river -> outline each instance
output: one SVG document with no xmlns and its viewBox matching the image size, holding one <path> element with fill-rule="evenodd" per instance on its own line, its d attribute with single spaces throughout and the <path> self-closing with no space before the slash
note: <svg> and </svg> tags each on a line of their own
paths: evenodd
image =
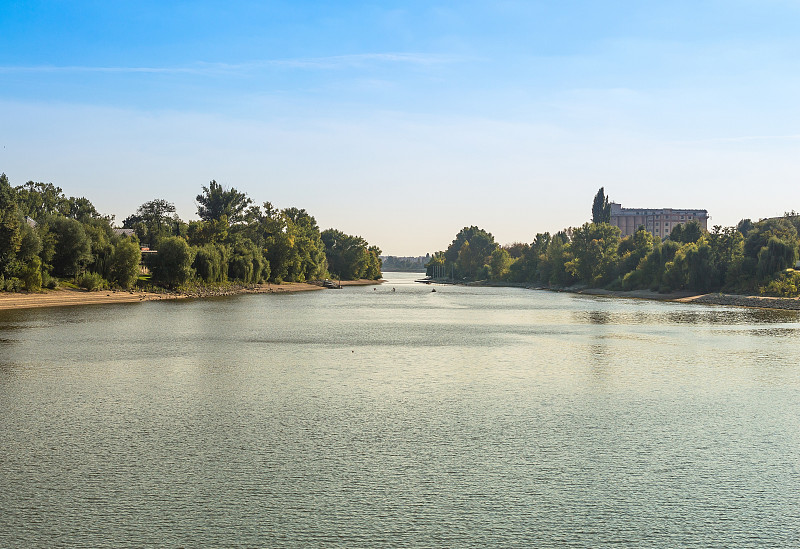
<svg viewBox="0 0 800 549">
<path fill-rule="evenodd" d="M 288 295 L 250 295 L 213 299 L 0 311 L 0 547 L 611 547 L 800 547 L 800 313 L 585 296 L 510 288 L 481 288 L 414 284 L 414 274 L 386 273 L 386 284 Z"/>
</svg>

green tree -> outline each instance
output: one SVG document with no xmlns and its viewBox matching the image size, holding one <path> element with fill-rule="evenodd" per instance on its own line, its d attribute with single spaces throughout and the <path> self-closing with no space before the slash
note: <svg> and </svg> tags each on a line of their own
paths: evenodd
<svg viewBox="0 0 800 549">
<path fill-rule="evenodd" d="M 133 229 L 142 244 L 150 248 L 157 248 L 158 241 L 162 238 L 169 236 L 177 236 L 174 231 L 175 225 L 174 215 L 176 210 L 174 204 L 162 199 L 155 199 L 142 204 L 135 213 L 123 221 L 123 227 Z"/>
<path fill-rule="evenodd" d="M 669 289 L 664 282 L 664 277 L 668 263 L 673 261 L 677 252 L 680 248 L 680 244 L 670 240 L 660 241 L 656 238 L 653 242 L 653 248 L 639 263 L 636 269 L 623 276 L 622 285 L 624 290 L 642 289 L 661 290 L 668 291 Z"/>
<path fill-rule="evenodd" d="M 218 221 L 225 215 L 230 223 L 237 223 L 245 220 L 245 213 L 247 208 L 252 202 L 245 193 L 241 193 L 234 188 L 225 189 L 213 179 L 208 186 L 203 186 L 201 194 L 197 195 L 196 200 L 198 204 L 197 212 L 200 218 L 205 221 Z"/>
<path fill-rule="evenodd" d="M 507 250 L 503 248 L 497 248 L 491 253 L 489 265 L 491 270 L 491 277 L 495 280 L 504 280 L 508 277 L 510 265 L 511 265 L 512 261 L 511 257 Z"/>
<path fill-rule="evenodd" d="M 0 174 L 0 275 L 4 275 L 8 268 L 15 258 L 17 252 L 21 244 L 20 220 L 16 202 L 16 194 L 14 190 L 11 186 L 5 173 Z"/>
<path fill-rule="evenodd" d="M 743 251 L 744 256 L 742 260 L 738 283 L 739 287 L 754 288 L 757 277 L 763 279 L 771 274 L 768 270 L 780 264 L 781 260 L 772 253 L 779 253 L 779 248 L 773 243 L 773 251 L 764 251 L 768 246 L 771 239 L 775 238 L 783 242 L 786 248 L 797 249 L 798 234 L 794 224 L 788 219 L 784 217 L 761 220 L 748 232 L 744 242 Z"/>
<path fill-rule="evenodd" d="M 46 183 L 29 181 L 23 185 L 16 187 L 19 208 L 22 215 L 27 216 L 37 221 L 39 221 L 49 216 L 57 214 L 63 214 L 69 210 L 69 200 L 65 197 L 61 188 L 56 186 L 51 183 Z"/>
<path fill-rule="evenodd" d="M 287 232 L 290 242 L 291 258 L 289 262 L 288 279 L 295 281 L 317 280 L 324 277 L 327 273 L 327 262 L 324 243 L 322 241 L 320 232 L 314 217 L 308 214 L 305 209 L 291 208 L 286 208 L 282 212 L 287 228 Z"/>
<path fill-rule="evenodd" d="M 109 270 L 109 280 L 115 284 L 122 288 L 129 288 L 134 285 L 140 272 L 141 254 L 139 243 L 135 239 L 125 238 L 121 238 L 115 245 L 110 259 Z"/>
<path fill-rule="evenodd" d="M 445 276 L 450 276 L 450 273 L 446 272 L 444 268 L 445 264 L 445 257 L 443 251 L 438 251 L 433 254 L 425 265 L 426 271 L 426 276 L 433 277 L 441 277 L 443 273 Z"/>
<path fill-rule="evenodd" d="M 568 247 L 574 258 L 566 264 L 567 270 L 579 279 L 593 287 L 598 287 L 609 281 L 615 275 L 620 241 L 620 229 L 607 223 L 588 223 L 573 230 L 572 239 Z"/>
<path fill-rule="evenodd" d="M 687 249 L 685 253 L 687 264 L 687 285 L 688 289 L 704 292 L 707 292 L 720 287 L 719 273 L 713 259 L 713 250 L 705 238 L 701 238 L 695 243 L 690 243 L 686 245 Z"/>
<path fill-rule="evenodd" d="M 381 251 L 377 246 L 372 245 L 367 248 L 367 251 L 369 255 L 367 266 L 361 277 L 370 280 L 379 280 L 382 275 L 382 260 L 380 259 Z"/>
<path fill-rule="evenodd" d="M 624 238 L 620 242 L 618 252 L 620 260 L 619 273 L 622 277 L 635 270 L 646 256 L 651 253 L 654 248 L 654 240 L 652 234 L 643 227 L 639 227 L 635 233 Z"/>
<path fill-rule="evenodd" d="M 181 237 L 167 237 L 161 242 L 153 264 L 153 276 L 156 281 L 173 289 L 189 281 L 194 274 L 192 267 L 196 251 Z"/>
<path fill-rule="evenodd" d="M 492 234 L 476 226 L 462 228 L 445 252 L 446 270 L 451 271 L 455 269 L 457 276 L 461 278 L 474 279 L 482 268 L 489 261 L 489 257 L 494 250 L 499 247 Z M 461 251 L 465 242 L 469 242 L 468 253 L 462 256 Z"/>
<path fill-rule="evenodd" d="M 537 274 L 538 260 L 538 255 L 532 252 L 532 246 L 525 243 L 518 245 L 514 242 L 514 254 L 509 249 L 509 255 L 512 259 L 507 277 L 509 281 L 516 282 L 520 282 L 533 281 Z"/>
<path fill-rule="evenodd" d="M 328 229 L 321 233 L 321 238 L 325 246 L 325 253 L 330 272 L 343 280 L 353 280 L 363 278 L 375 279 L 380 277 L 380 250 L 375 247 L 370 247 L 366 240 L 359 236 L 348 235 L 338 230 Z"/>
<path fill-rule="evenodd" d="M 33 257 L 25 264 L 20 278 L 26 291 L 35 292 L 41 290 L 42 282 L 41 261 L 39 257 Z"/>
<path fill-rule="evenodd" d="M 114 248 L 113 241 L 117 238 L 107 218 L 89 218 L 83 224 L 84 231 L 91 241 L 91 259 L 87 266 L 90 271 L 100 274 L 103 279 L 110 277 L 110 263 Z"/>
<path fill-rule="evenodd" d="M 86 222 L 93 219 L 102 217 L 91 202 L 86 197 L 70 197 L 62 206 L 62 215 L 82 222 Z"/>
<path fill-rule="evenodd" d="M 745 237 L 746 237 L 750 231 L 755 227 L 751 219 L 741 219 L 735 228 Z"/>
<path fill-rule="evenodd" d="M 62 217 L 53 217 L 48 220 L 49 230 L 53 236 L 53 244 L 52 267 L 55 275 L 63 277 L 74 277 L 81 273 L 92 260 L 91 247 L 92 243 L 84 228 L 83 224 L 74 219 Z"/>
<path fill-rule="evenodd" d="M 675 226 L 670 233 L 669 239 L 682 244 L 698 242 L 703 235 L 703 230 L 698 221 L 694 220 L 684 224 L 682 223 Z"/>
<path fill-rule="evenodd" d="M 553 236 L 547 247 L 547 250 L 540 265 L 541 277 L 542 282 L 553 286 L 564 287 L 574 283 L 575 279 L 574 275 L 570 271 L 567 266 L 573 258 L 573 256 L 569 246 L 570 242 L 568 236 L 563 232 L 559 232 Z"/>
<path fill-rule="evenodd" d="M 599 223 L 611 223 L 611 205 L 609 204 L 608 197 L 605 195 L 603 186 L 598 191 L 594 198 L 592 208 L 592 223 L 598 224 Z"/>
<path fill-rule="evenodd" d="M 264 269 L 268 264 L 264 258 L 260 250 L 252 241 L 245 238 L 237 238 L 234 243 L 229 262 L 228 271 L 228 278 L 240 281 L 247 284 L 253 284 L 261 282 L 264 277 Z"/>
<path fill-rule="evenodd" d="M 189 243 L 194 246 L 201 246 L 207 244 L 221 244 L 227 242 L 229 234 L 229 226 L 227 216 L 223 215 L 220 219 L 209 221 L 190 221 L 187 227 L 186 236 Z"/>
<path fill-rule="evenodd" d="M 774 274 L 794 266 L 797 260 L 797 254 L 798 248 L 797 241 L 791 242 L 785 241 L 774 236 L 769 239 L 766 246 L 762 247 L 758 254 L 757 274 L 762 280 L 768 278 Z"/>
<path fill-rule="evenodd" d="M 42 262 L 39 256 L 42 250 L 42 242 L 37 230 L 26 223 L 21 223 L 21 243 L 14 263 L 12 267 L 22 281 L 25 289 L 29 291 L 37 291 L 41 289 L 42 283 Z"/>
<path fill-rule="evenodd" d="M 218 244 L 205 244 L 197 249 L 193 266 L 197 274 L 203 281 L 213 283 L 227 281 L 228 277 L 229 250 L 227 246 Z"/>
<path fill-rule="evenodd" d="M 706 237 L 712 252 L 712 260 L 719 275 L 720 281 L 725 287 L 734 288 L 739 282 L 742 263 L 744 256 L 744 235 L 735 227 L 728 227 L 714 226 L 712 231 Z"/>
</svg>

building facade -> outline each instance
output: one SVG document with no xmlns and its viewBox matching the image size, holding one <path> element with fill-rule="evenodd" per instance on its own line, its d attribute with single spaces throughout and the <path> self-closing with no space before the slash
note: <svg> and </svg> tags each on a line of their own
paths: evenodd
<svg viewBox="0 0 800 549">
<path fill-rule="evenodd" d="M 691 221 L 697 221 L 704 230 L 706 230 L 709 217 L 707 210 L 703 209 L 678 209 L 666 208 L 658 209 L 636 208 L 624 208 L 619 204 L 611 202 L 611 224 L 620 228 L 622 237 L 634 234 L 639 227 L 643 226 L 654 236 L 662 239 L 669 235 L 671 231 L 676 225 L 687 223 Z"/>
</svg>

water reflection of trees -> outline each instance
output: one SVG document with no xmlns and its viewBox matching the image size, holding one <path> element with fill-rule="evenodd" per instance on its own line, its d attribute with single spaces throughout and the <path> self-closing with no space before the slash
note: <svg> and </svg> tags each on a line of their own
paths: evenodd
<svg viewBox="0 0 800 549">
<path fill-rule="evenodd" d="M 754 325 L 797 323 L 800 329 L 800 313 L 796 311 L 767 309 L 709 309 L 694 306 L 695 310 L 685 309 L 670 311 L 641 311 L 629 312 L 619 311 L 611 312 L 600 310 L 595 310 L 575 312 L 573 316 L 577 322 L 582 324 L 603 325 L 613 324 L 624 325 L 665 325 L 670 324 L 685 325 L 689 324 L 694 325 L 704 324 L 713 325 L 739 325 L 756 324 Z"/>
<path fill-rule="evenodd" d="M 710 324 L 714 325 L 723 324 L 730 325 L 753 324 L 771 324 L 793 322 L 800 322 L 800 314 L 795 311 L 756 309 L 718 310 L 704 310 L 695 311 L 686 310 L 669 313 L 665 316 L 669 322 L 677 324 Z"/>
</svg>

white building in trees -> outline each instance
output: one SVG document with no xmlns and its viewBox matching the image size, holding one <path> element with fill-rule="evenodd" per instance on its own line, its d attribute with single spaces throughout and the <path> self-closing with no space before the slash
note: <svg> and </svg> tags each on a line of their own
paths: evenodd
<svg viewBox="0 0 800 549">
<path fill-rule="evenodd" d="M 637 208 L 623 208 L 620 204 L 611 202 L 611 224 L 620 228 L 622 237 L 634 234 L 641 225 L 652 234 L 662 239 L 669 235 L 671 231 L 676 225 L 696 221 L 706 230 L 709 217 L 707 210 L 703 209 L 681 209 L 663 208 L 659 209 Z"/>
</svg>

